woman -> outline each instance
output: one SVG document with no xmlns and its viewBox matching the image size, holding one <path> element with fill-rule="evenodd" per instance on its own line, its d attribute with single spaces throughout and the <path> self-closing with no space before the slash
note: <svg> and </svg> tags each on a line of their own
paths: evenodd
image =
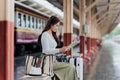
<svg viewBox="0 0 120 80">
<path fill-rule="evenodd" d="M 65 52 L 66 51 L 66 47 L 59 48 L 55 48 L 57 47 L 59 43 L 58 39 L 56 35 L 56 31 L 57 31 L 60 20 L 56 17 L 55 16 L 51 16 L 48 21 L 45 28 L 42 33 L 40 38 L 39 40 L 40 44 L 41 42 L 42 52 L 48 54 L 53 54 L 61 52 Z M 74 66 L 74 65 L 68 63 L 60 62 L 54 62 L 53 65 L 53 70 L 57 77 L 61 80 L 77 80 L 77 75 L 76 70 Z"/>
</svg>

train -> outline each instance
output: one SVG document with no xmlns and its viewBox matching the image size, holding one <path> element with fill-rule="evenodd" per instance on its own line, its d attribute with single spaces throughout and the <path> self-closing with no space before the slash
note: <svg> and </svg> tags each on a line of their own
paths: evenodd
<svg viewBox="0 0 120 80">
<path fill-rule="evenodd" d="M 26 5 L 22 4 L 15 3 L 15 8 L 14 12 L 15 10 L 14 15 L 15 13 L 14 22 L 15 20 L 14 29 L 14 44 L 15 48 L 14 46 L 15 49 L 14 50 L 15 56 L 18 56 L 34 52 L 38 51 L 36 50 L 38 38 L 44 28 L 46 24 L 48 19 L 49 19 L 49 16 L 44 13 L 33 8 Z M 63 36 L 63 23 L 61 22 L 60 26 L 57 32 L 57 35 L 60 36 L 60 35 Z M 74 26 L 73 31 L 73 36 L 75 37 L 79 35 L 79 29 Z"/>
</svg>

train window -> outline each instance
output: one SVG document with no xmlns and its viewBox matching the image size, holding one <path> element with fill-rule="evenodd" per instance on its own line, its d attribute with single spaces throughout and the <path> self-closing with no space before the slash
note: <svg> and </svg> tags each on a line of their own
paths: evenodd
<svg viewBox="0 0 120 80">
<path fill-rule="evenodd" d="M 23 26 L 20 24 L 22 23 L 21 20 L 22 22 L 21 17 L 21 13 L 18 13 L 17 23 L 16 23 L 18 27 L 19 27 Z"/>
<path fill-rule="evenodd" d="M 30 16 L 28 16 L 28 26 L 30 29 Z"/>
<path fill-rule="evenodd" d="M 27 15 L 27 27 L 30 28 L 30 17 L 31 16 Z"/>
<path fill-rule="evenodd" d="M 30 29 L 32 29 L 33 24 L 32 20 L 32 16 L 30 16 Z"/>
<path fill-rule="evenodd" d="M 47 22 L 45 19 L 45 27 L 47 23 Z"/>
<path fill-rule="evenodd" d="M 40 18 L 39 21 L 39 27 L 38 25 L 39 29 L 40 31 L 42 27 L 42 23 Z"/>
<path fill-rule="evenodd" d="M 26 13 L 26 28 L 28 28 L 28 15 Z"/>
<path fill-rule="evenodd" d="M 44 19 L 44 26 L 46 26 L 46 21 Z"/>
<path fill-rule="evenodd" d="M 33 30 L 34 28 L 34 17 L 32 17 L 32 21 L 31 24 Z"/>
<path fill-rule="evenodd" d="M 27 15 L 23 14 L 23 20 L 22 23 L 23 21 L 22 25 L 23 23 L 23 27 L 26 27 L 26 16 Z"/>
<path fill-rule="evenodd" d="M 45 21 L 43 19 L 42 21 L 42 29 L 44 29 L 45 25 Z"/>
<path fill-rule="evenodd" d="M 14 20 L 15 22 L 14 21 L 15 27 L 18 27 L 18 23 L 17 25 L 18 19 L 18 11 L 15 12 L 15 17 L 13 18 L 15 18 Z"/>
<path fill-rule="evenodd" d="M 34 30 L 36 27 L 36 17 L 34 17 Z"/>
<path fill-rule="evenodd" d="M 38 18 L 36 18 L 36 29 L 38 29 Z"/>
</svg>

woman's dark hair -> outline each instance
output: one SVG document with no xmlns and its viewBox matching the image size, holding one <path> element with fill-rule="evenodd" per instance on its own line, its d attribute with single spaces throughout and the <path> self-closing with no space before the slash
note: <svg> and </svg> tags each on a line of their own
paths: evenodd
<svg viewBox="0 0 120 80">
<path fill-rule="evenodd" d="M 41 34 L 40 36 L 39 34 L 38 43 L 38 44 L 40 47 L 42 49 L 41 42 L 41 36 L 43 32 L 48 31 L 51 27 L 52 26 L 58 23 L 59 22 L 61 21 L 56 17 L 55 16 L 51 16 L 48 20 L 46 25 L 44 29 Z M 54 38 L 57 43 L 57 46 L 59 46 L 59 41 L 57 37 L 56 32 L 52 32 L 52 34 Z M 41 51 L 42 51 L 42 50 L 41 50 Z"/>
</svg>

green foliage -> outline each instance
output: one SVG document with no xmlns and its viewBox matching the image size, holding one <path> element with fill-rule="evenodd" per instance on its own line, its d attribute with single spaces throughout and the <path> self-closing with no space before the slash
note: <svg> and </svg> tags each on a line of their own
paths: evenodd
<svg viewBox="0 0 120 80">
<path fill-rule="evenodd" d="M 109 34 L 116 35 L 120 35 L 120 26 L 118 26 Z"/>
<path fill-rule="evenodd" d="M 119 35 L 120 35 L 120 25 L 119 25 L 109 34 L 107 34 L 101 38 L 105 39 L 103 40 L 110 39 L 114 36 Z"/>
</svg>

